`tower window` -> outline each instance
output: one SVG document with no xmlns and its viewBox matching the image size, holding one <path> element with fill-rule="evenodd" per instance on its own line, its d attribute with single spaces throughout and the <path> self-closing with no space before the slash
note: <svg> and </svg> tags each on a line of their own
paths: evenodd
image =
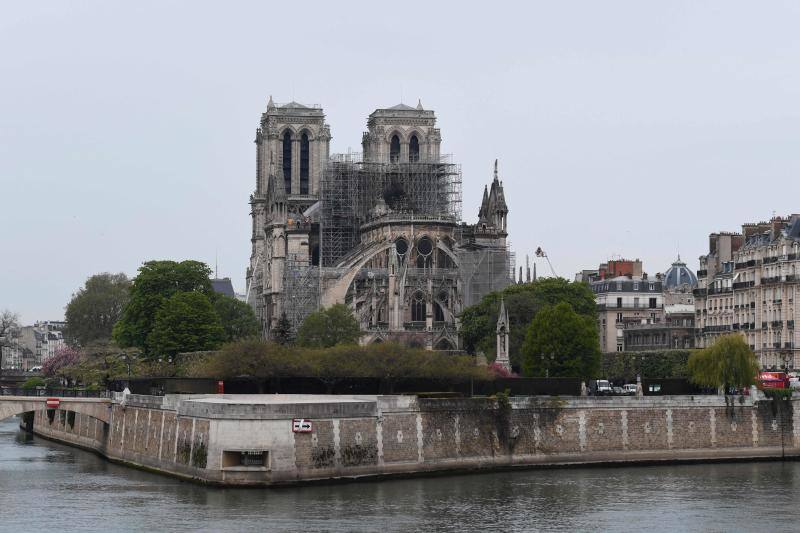
<svg viewBox="0 0 800 533">
<path fill-rule="evenodd" d="M 286 131 L 283 137 L 283 172 L 285 188 L 287 194 L 291 194 L 291 184 L 292 162 L 292 141 L 290 132 Z"/>
<path fill-rule="evenodd" d="M 393 135 L 391 139 L 390 146 L 390 162 L 395 163 L 399 162 L 400 152 L 400 141 L 398 135 Z"/>
<path fill-rule="evenodd" d="M 409 161 L 414 162 L 419 161 L 419 143 L 418 139 L 416 135 L 412 135 L 409 144 Z"/>
<path fill-rule="evenodd" d="M 309 139 L 307 134 L 303 133 L 301 137 L 300 148 L 300 194 L 309 194 Z"/>
</svg>

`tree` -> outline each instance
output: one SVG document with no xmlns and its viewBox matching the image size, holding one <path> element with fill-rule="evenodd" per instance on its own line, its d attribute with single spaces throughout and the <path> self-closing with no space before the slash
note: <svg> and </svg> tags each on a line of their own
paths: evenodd
<svg viewBox="0 0 800 533">
<path fill-rule="evenodd" d="M 164 302 L 156 314 L 153 326 L 146 343 L 148 352 L 152 357 L 172 358 L 181 352 L 212 350 L 218 348 L 224 339 L 225 335 L 222 325 L 207 296 L 199 292 L 177 292 Z"/>
<path fill-rule="evenodd" d="M 124 273 L 117 274 L 101 273 L 89 277 L 84 284 L 72 297 L 65 310 L 65 318 L 67 323 L 65 335 L 70 344 L 82 346 L 99 339 L 111 339 L 113 327 L 122 315 L 123 310 L 128 301 L 131 282 Z"/>
<path fill-rule="evenodd" d="M 260 327 L 258 321 L 252 308 L 246 303 L 225 295 L 215 293 L 212 298 L 214 310 L 219 318 L 223 327 L 225 343 L 259 335 L 260 331 Z"/>
<path fill-rule="evenodd" d="M 691 381 L 698 385 L 706 387 L 724 388 L 726 395 L 730 388 L 739 389 L 749 387 L 755 384 L 759 370 L 758 362 L 754 354 L 742 336 L 736 334 L 721 336 L 714 344 L 691 355 L 688 362 L 688 369 Z"/>
<path fill-rule="evenodd" d="M 275 327 L 271 332 L 273 341 L 282 345 L 287 345 L 292 343 L 294 339 L 294 336 L 291 325 L 285 313 L 282 313 Z"/>
<path fill-rule="evenodd" d="M 3 364 L 3 347 L 12 345 L 13 338 L 16 334 L 19 327 L 19 315 L 9 310 L 4 310 L 0 315 L 0 373 L 2 372 Z"/>
<path fill-rule="evenodd" d="M 129 357 L 136 354 L 130 350 L 124 351 L 117 346 L 113 341 L 103 340 L 96 340 L 81 348 L 80 360 L 71 366 L 64 369 L 65 373 L 74 380 L 88 387 L 98 386 L 105 389 L 113 379 L 120 378 L 128 375 L 128 365 L 130 361 Z"/>
<path fill-rule="evenodd" d="M 80 355 L 77 350 L 69 346 L 64 346 L 55 351 L 53 356 L 47 359 L 42 365 L 42 374 L 47 377 L 64 377 L 62 370 L 78 363 L 80 359 Z"/>
<path fill-rule="evenodd" d="M 13 331 L 19 327 L 19 315 L 9 310 L 4 310 L 0 315 L 0 339 L 8 337 Z"/>
<path fill-rule="evenodd" d="M 356 344 L 362 335 L 359 325 L 347 306 L 343 304 L 336 304 L 328 308 L 310 314 L 304 321 L 298 330 L 297 343 L 302 346 L 311 347 L 330 347 L 340 344 Z"/>
<path fill-rule="evenodd" d="M 595 320 L 577 313 L 569 303 L 563 302 L 553 306 L 545 307 L 538 312 L 528 328 L 522 349 L 523 359 L 522 369 L 525 376 L 576 377 L 587 379 L 595 377 L 600 370 L 601 354 Z"/>
<path fill-rule="evenodd" d="M 596 307 L 594 295 L 586 283 L 571 282 L 561 278 L 542 278 L 535 282 L 518 285 L 511 285 L 500 291 L 489 293 L 477 304 L 467 308 L 461 313 L 461 328 L 460 333 L 466 352 L 473 354 L 479 351 L 483 352 L 490 361 L 494 359 L 496 348 L 496 328 L 501 296 L 508 312 L 510 324 L 509 340 L 511 361 L 514 366 L 522 366 L 521 350 L 530 323 L 542 308 L 564 302 L 568 303 L 577 314 L 596 320 Z"/>
<path fill-rule="evenodd" d="M 177 293 L 195 292 L 205 296 L 211 295 L 213 291 L 209 277 L 211 270 L 203 263 L 189 260 L 184 262 L 166 261 L 150 261 L 143 264 L 130 289 L 130 298 L 124 308 L 121 318 L 113 328 L 113 337 L 120 347 L 136 347 L 146 350 L 146 355 L 149 355 L 148 339 L 154 327 L 157 314 L 164 303 Z"/>
</svg>

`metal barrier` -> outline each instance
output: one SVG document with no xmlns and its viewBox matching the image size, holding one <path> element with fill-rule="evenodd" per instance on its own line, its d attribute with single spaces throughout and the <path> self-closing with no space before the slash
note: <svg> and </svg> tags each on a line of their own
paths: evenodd
<svg viewBox="0 0 800 533">
<path fill-rule="evenodd" d="M 7 387 L 0 387 L 0 395 L 7 396 L 51 397 L 60 397 L 64 398 L 68 397 L 81 398 L 106 398 L 110 397 L 110 393 L 106 391 L 78 389 L 61 389 L 35 388 Z"/>
</svg>

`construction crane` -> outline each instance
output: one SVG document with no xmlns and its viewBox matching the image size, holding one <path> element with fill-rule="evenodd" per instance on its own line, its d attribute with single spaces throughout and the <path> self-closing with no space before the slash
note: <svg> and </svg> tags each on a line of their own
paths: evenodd
<svg viewBox="0 0 800 533">
<path fill-rule="evenodd" d="M 545 252 L 541 247 L 537 247 L 536 251 L 535 252 L 536 257 L 541 257 L 545 258 L 548 264 L 550 269 L 553 276 L 554 277 L 558 277 L 558 276 L 554 270 L 552 265 L 547 254 Z"/>
</svg>

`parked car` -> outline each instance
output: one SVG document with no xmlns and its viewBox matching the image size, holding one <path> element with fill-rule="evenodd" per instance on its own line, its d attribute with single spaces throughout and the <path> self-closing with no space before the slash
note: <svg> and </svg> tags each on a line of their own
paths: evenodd
<svg viewBox="0 0 800 533">
<path fill-rule="evenodd" d="M 610 395 L 614 393 L 611 385 L 608 380 L 596 380 L 592 389 L 593 394 L 600 396 Z"/>
<path fill-rule="evenodd" d="M 612 386 L 612 391 L 613 395 L 620 396 L 625 395 L 626 393 L 623 387 L 618 386 L 614 386 L 613 388 Z"/>
<path fill-rule="evenodd" d="M 636 395 L 637 389 L 637 385 L 632 383 L 628 383 L 630 384 L 625 384 L 623 388 L 626 395 Z"/>
</svg>

